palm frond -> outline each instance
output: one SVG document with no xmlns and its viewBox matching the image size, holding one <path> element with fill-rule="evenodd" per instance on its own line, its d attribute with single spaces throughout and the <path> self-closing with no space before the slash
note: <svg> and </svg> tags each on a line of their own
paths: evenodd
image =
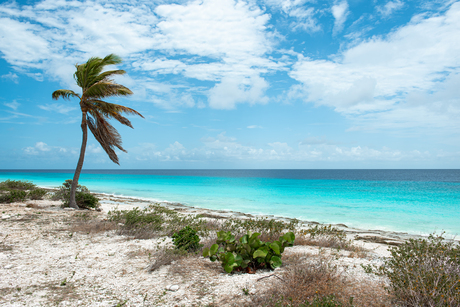
<svg viewBox="0 0 460 307">
<path fill-rule="evenodd" d="M 110 71 L 106 71 L 101 73 L 96 77 L 93 79 L 94 83 L 92 84 L 97 83 L 103 81 L 109 81 L 109 79 L 108 78 L 113 75 L 122 75 L 126 73 L 126 71 L 122 70 L 112 70 Z"/>
<path fill-rule="evenodd" d="M 122 151 L 127 152 L 121 145 L 122 145 L 121 137 L 117 130 L 99 114 L 93 111 L 90 111 L 91 116 L 88 114 L 87 119 L 88 126 L 90 130 L 96 139 L 98 141 L 109 157 L 114 163 L 119 164 L 118 157 L 113 148 L 116 147 Z"/>
<path fill-rule="evenodd" d="M 121 115 L 121 113 L 132 114 L 137 115 L 143 118 L 142 114 L 131 108 L 116 104 L 110 103 L 100 100 L 91 100 L 87 102 L 88 108 L 100 114 L 104 117 L 108 119 L 112 118 L 116 120 L 122 124 L 127 126 L 133 128 L 131 122 L 125 117 Z"/>
<path fill-rule="evenodd" d="M 122 59 L 118 56 L 114 54 L 110 54 L 102 59 L 98 57 L 93 57 L 89 59 L 86 63 L 82 64 L 77 64 L 75 65 L 77 69 L 74 75 L 74 77 L 78 85 L 84 90 L 90 87 L 94 84 L 102 80 L 99 77 L 103 70 L 105 66 L 110 65 L 118 64 L 122 62 Z M 112 74 L 123 74 L 120 69 L 119 73 L 113 73 L 118 71 L 112 71 Z"/>
<path fill-rule="evenodd" d="M 102 64 L 103 66 L 110 65 L 120 64 L 122 61 L 121 57 L 117 56 L 119 55 L 112 54 L 107 55 L 103 60 L 102 58 Z"/>
<path fill-rule="evenodd" d="M 52 93 L 52 98 L 56 100 L 58 100 L 61 96 L 63 99 L 70 100 L 71 97 L 75 97 L 80 98 L 80 96 L 71 90 L 61 89 L 59 90 L 57 90 Z"/>
<path fill-rule="evenodd" d="M 103 81 L 92 85 L 92 86 L 85 91 L 83 95 L 87 98 L 101 98 L 113 96 L 125 96 L 133 94 L 131 90 L 124 86 L 110 81 Z"/>
</svg>

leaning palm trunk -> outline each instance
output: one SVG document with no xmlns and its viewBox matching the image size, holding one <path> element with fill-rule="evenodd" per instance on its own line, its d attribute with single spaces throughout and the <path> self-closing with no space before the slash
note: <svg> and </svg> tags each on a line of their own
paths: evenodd
<svg viewBox="0 0 460 307">
<path fill-rule="evenodd" d="M 88 126 L 92 133 L 113 162 L 119 164 L 118 157 L 114 150 L 114 146 L 125 152 L 127 151 L 121 146 L 121 137 L 117 131 L 107 120 L 113 118 L 122 124 L 133 128 L 130 121 L 121 115 L 121 113 L 134 114 L 143 117 L 140 113 L 130 108 L 115 104 L 105 102 L 101 99 L 112 96 L 124 96 L 132 94 L 131 90 L 122 85 L 116 83 L 108 77 L 115 75 L 125 74 L 124 70 L 103 71 L 104 67 L 108 65 L 117 64 L 121 63 L 121 58 L 113 54 L 111 54 L 102 59 L 97 57 L 90 58 L 85 64 L 75 65 L 77 69 L 74 75 L 77 85 L 82 88 L 82 96 L 70 90 L 63 89 L 55 91 L 52 95 L 53 99 L 75 97 L 80 99 L 80 106 L 82 113 L 82 121 L 81 125 L 83 136 L 79 159 L 77 165 L 72 183 L 69 204 L 70 207 L 78 209 L 79 208 L 76 202 L 76 190 L 78 186 L 78 181 L 83 165 L 87 142 Z"/>
<path fill-rule="evenodd" d="M 77 209 L 79 209 L 79 208 L 76 202 L 76 190 L 78 186 L 78 182 L 79 178 L 83 165 L 86 148 L 87 142 L 87 129 L 86 112 L 82 112 L 82 120 L 81 127 L 83 135 L 82 139 L 82 143 L 81 147 L 80 154 L 76 169 L 74 175 L 71 187 L 69 207 Z"/>
</svg>

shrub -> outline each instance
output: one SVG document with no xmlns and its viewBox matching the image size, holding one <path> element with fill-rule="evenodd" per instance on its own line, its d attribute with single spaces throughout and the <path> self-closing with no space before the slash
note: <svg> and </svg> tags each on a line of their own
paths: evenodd
<svg viewBox="0 0 460 307">
<path fill-rule="evenodd" d="M 21 201 L 24 201 L 27 195 L 27 192 L 21 190 L 7 189 L 6 188 L 6 192 L 1 194 L 0 197 L 0 203 L 9 203 Z"/>
<path fill-rule="evenodd" d="M 403 306 L 460 306 L 460 247 L 451 242 L 446 242 L 442 235 L 436 236 L 433 234 L 427 239 L 411 239 L 400 246 L 391 248 L 390 251 L 392 257 L 387 260 L 384 265 L 379 268 L 378 272 L 387 276 L 391 282 L 389 290 L 393 293 Z"/>
<path fill-rule="evenodd" d="M 187 225 L 199 234 L 204 235 L 208 235 L 208 230 L 206 227 L 206 221 L 196 216 L 184 216 L 180 215 L 175 211 L 164 207 L 158 204 L 154 204 L 142 209 L 136 207 L 131 210 L 113 210 L 108 212 L 108 220 L 124 224 L 119 228 L 119 234 L 133 236 L 137 239 L 147 239 L 159 236 L 160 235 L 167 235 L 169 236 L 177 232 Z"/>
<path fill-rule="evenodd" d="M 275 281 L 266 287 L 265 291 L 256 296 L 251 297 L 251 303 L 244 306 L 286 307 L 309 307 L 313 306 L 318 307 L 334 307 L 351 306 L 355 296 L 353 292 L 364 292 L 360 289 L 353 291 L 353 280 L 346 277 L 346 272 L 332 263 L 332 258 L 328 257 L 308 255 L 302 254 L 298 254 L 295 261 L 287 264 L 287 268 L 280 273 L 280 277 Z M 364 301 L 365 303 L 357 306 L 389 306 L 387 305 L 376 305 L 372 303 L 376 299 L 376 295 L 369 295 Z M 306 259 L 303 261 L 297 257 L 301 256 Z"/>
<path fill-rule="evenodd" d="M 189 257 L 189 253 L 186 250 L 182 249 L 173 249 L 165 247 L 161 249 L 151 257 L 155 260 L 154 261 L 147 269 L 147 271 L 151 272 L 156 270 L 163 266 L 172 264 L 172 262 Z"/>
<path fill-rule="evenodd" d="M 31 182 L 27 181 L 13 180 L 9 180 L 8 178 L 8 180 L 1 182 L 0 183 L 0 189 L 6 189 L 25 190 L 31 190 L 36 188 L 36 185 Z"/>
<path fill-rule="evenodd" d="M 346 233 L 344 231 L 330 225 L 314 225 L 316 226 L 305 229 L 299 231 L 297 239 L 295 243 L 297 245 L 310 245 L 349 250 L 354 251 L 358 251 L 357 247 L 353 246 L 352 241 L 347 239 Z"/>
<path fill-rule="evenodd" d="M 39 200 L 43 199 L 43 198 L 47 193 L 47 191 L 43 189 L 40 188 L 36 188 L 38 189 L 31 190 L 27 195 L 28 198 L 32 200 Z"/>
<path fill-rule="evenodd" d="M 172 236 L 173 242 L 177 249 L 183 249 L 189 251 L 195 251 L 202 247 L 204 245 L 199 244 L 200 240 L 199 236 L 195 233 L 198 233 L 190 227 L 186 226 L 177 233 L 174 233 Z"/>
<path fill-rule="evenodd" d="M 293 220 L 288 223 L 281 221 L 273 219 L 262 218 L 248 219 L 244 219 L 230 218 L 221 225 L 220 230 L 225 231 L 229 231 L 237 236 L 239 235 L 243 235 L 250 231 L 254 233 L 260 233 L 269 240 L 273 240 L 278 237 L 279 237 L 282 232 L 289 231 L 294 232 L 298 224 L 298 220 Z"/>
<path fill-rule="evenodd" d="M 210 247 L 203 250 L 203 257 L 209 257 L 211 261 L 219 260 L 227 273 L 230 273 L 234 270 L 245 270 L 249 273 L 255 272 L 255 270 L 262 268 L 267 268 L 274 269 L 281 266 L 281 256 L 286 246 L 292 246 L 295 238 L 294 232 L 289 232 L 279 238 L 279 240 L 272 242 L 263 242 L 258 237 L 261 233 L 253 233 L 249 231 L 238 240 L 229 232 L 219 231 L 217 234 L 217 242 Z"/>
<path fill-rule="evenodd" d="M 77 185 L 76 192 L 76 197 L 75 195 L 76 202 L 79 207 L 88 209 L 89 208 L 98 208 L 100 204 L 99 205 L 99 200 L 97 197 L 90 193 L 89 189 L 85 186 Z M 61 200 L 63 204 L 61 205 L 64 207 L 68 207 L 70 203 L 70 196 L 72 181 L 71 179 L 67 179 L 61 186 L 58 191 L 56 191 L 52 197 L 53 200 Z"/>
<path fill-rule="evenodd" d="M 97 197 L 90 193 L 83 192 L 80 192 L 76 193 L 76 202 L 79 207 L 88 209 L 89 208 L 97 208 L 100 206 L 99 201 Z M 70 198 L 70 193 L 69 196 Z"/>
</svg>

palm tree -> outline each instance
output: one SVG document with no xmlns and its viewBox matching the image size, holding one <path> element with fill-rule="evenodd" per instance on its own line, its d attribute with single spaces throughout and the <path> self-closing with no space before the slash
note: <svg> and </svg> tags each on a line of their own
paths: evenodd
<svg viewBox="0 0 460 307">
<path fill-rule="evenodd" d="M 110 77 L 114 75 L 121 75 L 126 72 L 123 70 L 115 70 L 103 71 L 105 66 L 122 63 L 122 59 L 116 55 L 111 54 L 102 59 L 98 57 L 93 57 L 83 64 L 75 64 L 76 72 L 73 74 L 77 84 L 82 90 L 81 96 L 71 90 L 60 89 L 52 92 L 52 98 L 56 100 L 61 97 L 68 100 L 72 97 L 80 98 L 80 106 L 82 114 L 81 128 L 83 133 L 80 155 L 73 179 L 71 188 L 70 201 L 70 207 L 78 209 L 75 199 L 76 190 L 84 159 L 87 142 L 87 128 L 89 128 L 96 139 L 114 163 L 119 164 L 118 157 L 114 150 L 114 147 L 126 152 L 121 145 L 122 144 L 121 137 L 117 130 L 108 122 L 108 119 L 114 119 L 126 126 L 133 128 L 130 121 L 121 115 L 122 113 L 139 115 L 143 118 L 141 114 L 134 110 L 124 106 L 106 102 L 100 99 L 113 96 L 124 96 L 131 95 L 132 91 L 122 85 L 115 83 Z"/>
</svg>

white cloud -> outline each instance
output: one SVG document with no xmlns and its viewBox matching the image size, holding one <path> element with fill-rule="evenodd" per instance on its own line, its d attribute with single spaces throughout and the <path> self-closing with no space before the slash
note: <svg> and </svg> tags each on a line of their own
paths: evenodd
<svg viewBox="0 0 460 307">
<path fill-rule="evenodd" d="M 349 13 L 349 9 L 348 2 L 344 0 L 332 6 L 331 11 L 333 16 L 335 20 L 334 23 L 333 34 L 337 34 L 337 33 L 342 31 L 343 30 L 344 24 L 347 18 Z"/>
<path fill-rule="evenodd" d="M 209 92 L 209 106 L 216 109 L 234 109 L 237 103 L 249 102 L 251 104 L 264 104 L 268 102 L 268 97 L 264 96 L 264 92 L 268 87 L 268 83 L 262 78 L 258 76 L 247 77 L 249 78 L 233 77 L 226 77 Z"/>
<path fill-rule="evenodd" d="M 17 84 L 19 83 L 19 78 L 16 73 L 8 72 L 10 73 L 1 76 L 1 79 L 8 79 Z"/>
<path fill-rule="evenodd" d="M 265 24 L 270 16 L 264 14 L 256 7 L 251 7 L 243 2 L 237 2 L 229 0 L 214 1 L 210 0 L 193 1 L 185 5 L 160 5 L 154 11 L 160 19 L 157 25 L 158 31 L 155 38 L 159 44 L 159 48 L 179 52 L 184 51 L 189 54 L 219 58 L 226 57 L 244 59 L 250 54 L 257 56 L 265 53 L 270 48 L 271 43 L 263 33 L 266 28 Z"/>
<path fill-rule="evenodd" d="M 299 30 L 303 30 L 309 32 L 316 32 L 321 30 L 321 27 L 318 23 L 318 21 L 315 16 L 317 12 L 314 7 L 308 7 L 307 3 L 313 1 L 305 0 L 284 0 L 280 1 L 274 0 L 265 0 L 264 2 L 268 5 L 272 7 L 281 11 L 289 17 L 290 17 L 294 20 L 290 24 L 290 29 L 294 31 Z"/>
<path fill-rule="evenodd" d="M 38 142 L 32 147 L 27 147 L 23 149 L 26 154 L 31 155 L 37 155 L 42 152 L 49 152 L 51 149 L 46 143 L 42 142 Z"/>
<path fill-rule="evenodd" d="M 257 125 L 251 125 L 246 127 L 249 129 L 261 129 L 264 127 Z"/>
<path fill-rule="evenodd" d="M 232 0 L 215 1 L 211 0 L 197 1 L 190 1 L 183 4 L 165 4 L 159 5 L 142 1 L 118 2 L 114 4 L 108 1 L 58 1 L 48 0 L 27 6 L 20 6 L 15 3 L 0 5 L 0 34 L 3 42 L 0 47 L 4 59 L 14 67 L 16 71 L 41 81 L 45 78 L 51 78 L 59 81 L 72 89 L 77 89 L 72 76 L 75 63 L 81 63 L 91 56 L 104 56 L 109 53 L 115 53 L 125 58 L 125 65 L 130 65 L 142 72 L 149 72 L 155 77 L 159 75 L 180 74 L 193 79 L 219 82 L 224 78 L 233 78 L 244 80 L 240 84 L 245 85 L 249 79 L 260 85 L 261 74 L 283 68 L 286 64 L 267 58 L 267 54 L 272 52 L 274 44 L 271 32 L 267 25 L 270 16 L 255 6 L 242 1 Z M 197 105 L 189 98 L 179 103 L 167 99 L 176 98 L 178 85 L 157 82 L 146 89 L 141 89 L 152 80 L 144 75 L 131 80 L 140 88 L 139 97 L 145 97 L 159 106 L 166 108 Z M 168 87 L 177 89 L 165 91 L 170 97 L 163 96 L 165 92 L 153 93 L 157 88 Z M 242 103 L 241 99 L 228 104 Z M 203 89 L 198 89 L 197 93 L 202 94 Z M 179 60 L 176 55 L 185 56 Z M 184 89 L 188 84 L 180 84 Z"/>
<path fill-rule="evenodd" d="M 416 150 L 404 151 L 385 147 L 379 148 L 374 148 L 366 146 L 338 146 L 337 142 L 316 138 L 307 139 L 308 144 L 300 144 L 295 148 L 284 142 L 272 142 L 261 148 L 241 144 L 235 138 L 226 136 L 224 132 L 214 137 L 202 138 L 202 147 L 188 148 L 176 141 L 163 150 L 159 149 L 153 144 L 149 143 L 143 144 L 139 147 L 128 150 L 138 160 L 202 162 L 204 161 L 235 162 L 239 161 L 258 162 L 283 161 L 310 162 L 367 162 L 378 161 L 382 162 L 415 161 L 428 161 L 435 155 L 443 154 Z"/>
<path fill-rule="evenodd" d="M 382 16 L 386 17 L 388 17 L 391 15 L 396 11 L 400 9 L 404 6 L 404 2 L 401 0 L 396 0 L 394 1 L 389 1 L 383 6 L 379 6 L 378 5 L 377 10 Z"/>
<path fill-rule="evenodd" d="M 20 103 L 19 103 L 15 100 L 11 101 L 13 102 L 8 103 L 4 103 L 4 105 L 16 111 L 20 105 Z"/>
<path fill-rule="evenodd" d="M 460 109 L 457 86 L 453 85 L 459 80 L 460 68 L 460 46 L 457 42 L 460 31 L 460 3 L 453 4 L 445 14 L 428 17 L 424 16 L 417 16 L 410 23 L 397 29 L 385 37 L 374 37 L 343 51 L 332 60 L 315 60 L 301 56 L 290 73 L 291 77 L 301 82 L 302 86 L 294 86 L 289 93 L 290 97 L 307 97 L 307 101 L 332 107 L 337 111 L 348 115 L 363 125 L 374 122 L 373 126 L 400 127 L 430 126 L 441 127 L 459 127 L 459 122 L 453 118 L 460 115 Z"/>
<path fill-rule="evenodd" d="M 74 107 L 64 104 L 56 103 L 52 103 L 54 104 L 38 105 L 39 109 L 40 108 L 47 111 L 52 111 L 57 112 L 62 114 L 66 114 L 69 113 L 69 112 L 77 109 L 78 108 Z"/>
</svg>

